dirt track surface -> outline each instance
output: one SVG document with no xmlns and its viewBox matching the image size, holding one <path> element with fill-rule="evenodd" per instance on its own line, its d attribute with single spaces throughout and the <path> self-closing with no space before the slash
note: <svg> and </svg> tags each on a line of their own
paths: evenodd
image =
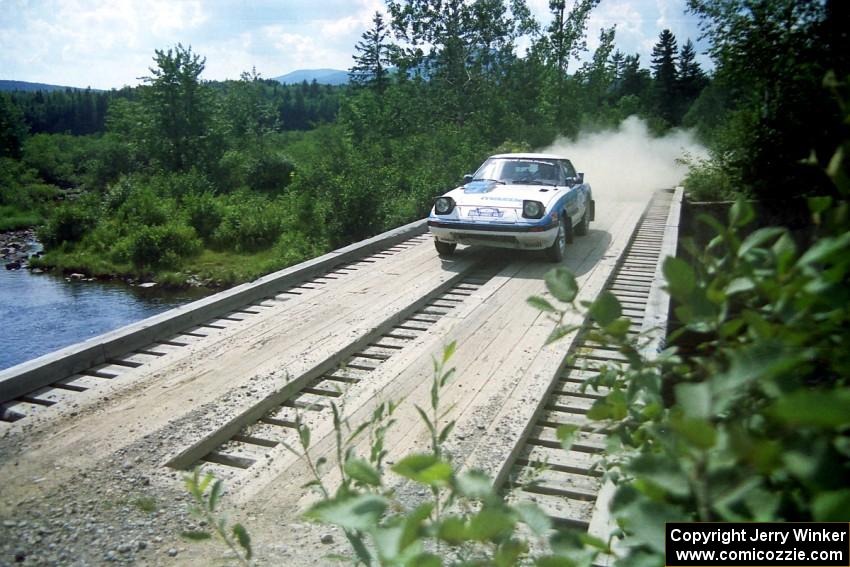
<svg viewBox="0 0 850 567">
<path fill-rule="evenodd" d="M 346 394 L 345 408 L 355 422 L 382 399 L 404 400 L 388 440 L 390 460 L 427 447 L 428 437 L 412 406 L 428 404 L 432 358 L 454 339 L 459 345 L 452 363 L 459 372 L 444 394 L 458 425 L 447 447 L 457 464 L 495 470 L 502 465 L 489 449 L 511 442 L 516 433 L 498 423 L 507 401 L 535 404 L 538 386 L 550 379 L 567 346 L 543 346 L 553 321 L 526 305 L 526 297 L 544 294 L 543 275 L 552 268 L 539 254 L 503 251 L 494 254 L 475 248 L 459 249 L 453 260 L 440 260 L 427 236 L 402 252 L 289 301 L 272 304 L 260 315 L 234 324 L 121 376 L 106 386 L 0 428 L 0 565 L 95 565 L 112 562 L 151 565 L 230 563 L 224 547 L 214 543 L 191 543 L 179 537 L 180 532 L 201 527 L 188 513 L 189 497 L 181 481 L 185 472 L 166 465 L 327 359 L 344 346 L 368 336 L 387 319 L 477 265 L 490 263 L 496 275 Z M 252 535 L 258 565 L 322 565 L 327 554 L 349 552 L 343 536 L 330 527 L 312 525 L 298 515 L 315 497 L 301 487 L 308 478 L 306 468 L 280 445 L 252 467 L 230 471 L 209 467 L 226 479 L 225 509 L 232 520 L 242 522 Z M 588 236 L 575 239 L 564 264 L 576 273 L 584 297 L 589 299 L 605 279 L 646 206 L 646 201 L 606 202 L 604 196 L 597 201 L 597 217 Z M 315 454 L 332 456 L 328 425 L 317 422 L 314 438 Z M 417 490 L 400 486 L 401 494 L 415 500 Z"/>
</svg>

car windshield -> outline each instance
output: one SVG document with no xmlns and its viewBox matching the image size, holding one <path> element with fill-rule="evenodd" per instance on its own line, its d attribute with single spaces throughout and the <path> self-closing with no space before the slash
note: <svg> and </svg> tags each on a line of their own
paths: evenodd
<svg viewBox="0 0 850 567">
<path fill-rule="evenodd" d="M 473 176 L 473 180 L 493 180 L 503 182 L 507 184 L 548 185 L 557 185 L 559 181 L 559 169 L 555 162 L 546 160 L 514 158 L 489 158 Z"/>
</svg>

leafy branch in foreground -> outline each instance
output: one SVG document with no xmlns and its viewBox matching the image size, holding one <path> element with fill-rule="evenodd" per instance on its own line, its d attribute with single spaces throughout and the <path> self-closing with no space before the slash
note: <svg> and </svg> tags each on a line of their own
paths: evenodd
<svg viewBox="0 0 850 567">
<path fill-rule="evenodd" d="M 341 482 L 332 495 L 322 478 L 319 466 L 309 466 L 316 476 L 310 484 L 317 487 L 323 498 L 307 511 L 306 516 L 318 522 L 337 526 L 343 530 L 353 549 L 355 563 L 366 565 L 409 566 L 474 565 L 511 566 L 521 564 L 590 566 L 599 553 L 608 551 L 605 543 L 575 531 L 554 527 L 546 514 L 532 502 L 507 502 L 493 486 L 492 479 L 480 471 L 458 471 L 445 456 L 443 446 L 452 431 L 454 421 L 444 422 L 447 412 L 440 407 L 440 393 L 454 375 L 454 368 L 447 367 L 457 345 L 453 343 L 445 348 L 441 359 L 435 360 L 429 411 L 417 406 L 417 411 L 430 435 L 430 452 L 409 454 L 389 468 L 400 480 L 427 488 L 430 499 L 405 499 L 398 495 L 386 477 L 383 465 L 385 435 L 394 422 L 391 416 L 397 405 L 384 403 L 378 406 L 370 420 L 353 429 L 334 406 L 337 452 L 341 458 Z M 370 431 L 368 457 L 359 457 L 357 452 L 358 438 L 366 431 Z M 299 454 L 307 463 L 311 462 L 309 434 L 303 435 Z M 537 554 L 530 554 L 529 534 L 535 538 Z"/>
<path fill-rule="evenodd" d="M 220 479 L 214 479 L 213 473 L 207 473 L 202 479 L 199 466 L 184 477 L 185 485 L 195 501 L 191 511 L 195 516 L 206 522 L 207 530 L 188 531 L 181 534 L 185 538 L 195 541 L 202 541 L 211 539 L 214 535 L 226 544 L 241 564 L 249 565 L 253 555 L 250 536 L 241 524 L 235 523 L 228 530 L 226 518 L 218 514 L 217 508 L 222 496 L 223 484 Z"/>
<path fill-rule="evenodd" d="M 782 227 L 764 227 L 745 234 L 744 229 L 756 218 L 753 207 L 741 200 L 730 208 L 726 224 L 706 215 L 698 218 L 715 232 L 707 247 L 685 240 L 682 244 L 692 259 L 666 258 L 663 269 L 678 328 L 668 337 L 673 346 L 648 358 L 631 335 L 618 298 L 604 291 L 595 302 L 584 304 L 593 323 L 585 335 L 588 340 L 618 349 L 628 360 L 623 365 L 604 368 L 586 382 L 585 387 L 609 389 L 586 413 L 610 430 L 622 449 L 609 456 L 607 474 L 618 486 L 610 510 L 627 537 L 618 554 L 618 565 L 663 565 L 665 521 L 848 521 L 850 517 L 850 386 L 850 354 L 845 347 L 850 336 L 850 232 L 847 228 L 848 204 L 828 196 L 808 199 L 817 234 L 813 244 L 802 250 L 790 231 Z M 552 274 L 561 284 L 548 285 L 551 295 L 573 286 L 570 274 Z M 534 300 L 530 303 L 563 318 L 563 311 Z"/>
</svg>

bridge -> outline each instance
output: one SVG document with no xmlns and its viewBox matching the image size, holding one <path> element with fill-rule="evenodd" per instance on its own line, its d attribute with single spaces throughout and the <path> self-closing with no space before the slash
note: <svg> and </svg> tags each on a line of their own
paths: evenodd
<svg viewBox="0 0 850 567">
<path fill-rule="evenodd" d="M 536 253 L 462 248 L 449 260 L 438 257 L 422 220 L 173 310 L 0 372 L 0 537 L 1 542 L 30 541 L 40 558 L 66 548 L 97 561 L 108 553 L 110 529 L 123 530 L 145 544 L 118 558 L 158 561 L 168 548 L 190 564 L 215 558 L 213 550 L 176 543 L 177 534 L 189 525 L 181 474 L 199 465 L 226 480 L 228 502 L 250 530 L 259 555 L 272 563 L 315 564 L 325 553 L 346 550 L 342 536 L 327 544 L 318 543 L 327 529 L 306 524 L 297 516 L 315 497 L 303 486 L 311 474 L 286 445 L 296 445 L 296 414 L 311 427 L 313 455 L 334 461 L 331 400 L 356 424 L 386 400 L 403 400 L 387 440 L 390 460 L 427 448 L 430 437 L 412 407 L 429 403 L 433 359 L 449 341 L 457 341 L 456 377 L 444 391 L 442 402 L 458 423 L 445 448 L 458 467 L 482 469 L 506 487 L 543 462 L 549 466 L 532 487 L 521 488 L 513 497 L 534 499 L 554 520 L 604 536 L 609 528 L 606 504 L 611 492 L 593 465 L 606 448 L 605 437 L 584 415 L 599 393 L 580 388 L 594 366 L 623 359 L 617 351 L 584 340 L 580 331 L 548 346 L 544 343 L 556 322 L 525 303 L 530 295 L 545 295 L 544 274 L 554 267 Z M 629 200 L 607 200 L 600 191 L 595 222 L 587 236 L 576 237 L 563 264 L 575 274 L 580 287 L 577 301 L 592 300 L 604 288 L 614 292 L 635 328 L 652 337 L 650 352 L 663 342 L 669 304 L 659 273 L 663 258 L 676 252 L 682 191 L 680 187 Z M 569 452 L 561 449 L 555 433 L 560 424 L 578 425 L 581 432 Z M 31 534 L 58 510 L 63 521 Z M 81 525 L 107 533 L 105 537 L 81 536 Z M 132 503 L 155 501 L 155 512 Z M 578 313 L 564 323 L 583 323 Z"/>
</svg>

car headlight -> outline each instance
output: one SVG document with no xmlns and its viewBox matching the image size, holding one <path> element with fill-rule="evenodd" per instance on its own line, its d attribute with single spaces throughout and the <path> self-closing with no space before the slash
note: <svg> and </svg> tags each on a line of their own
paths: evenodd
<svg viewBox="0 0 850 567">
<path fill-rule="evenodd" d="M 453 199 L 449 197 L 439 197 L 435 200 L 434 205 L 435 213 L 439 215 L 445 215 L 451 213 L 455 206 L 455 203 Z"/>
<path fill-rule="evenodd" d="M 543 204 L 537 201 L 525 200 L 523 203 L 523 218 L 537 219 L 542 218 L 544 212 L 544 208 Z"/>
</svg>

